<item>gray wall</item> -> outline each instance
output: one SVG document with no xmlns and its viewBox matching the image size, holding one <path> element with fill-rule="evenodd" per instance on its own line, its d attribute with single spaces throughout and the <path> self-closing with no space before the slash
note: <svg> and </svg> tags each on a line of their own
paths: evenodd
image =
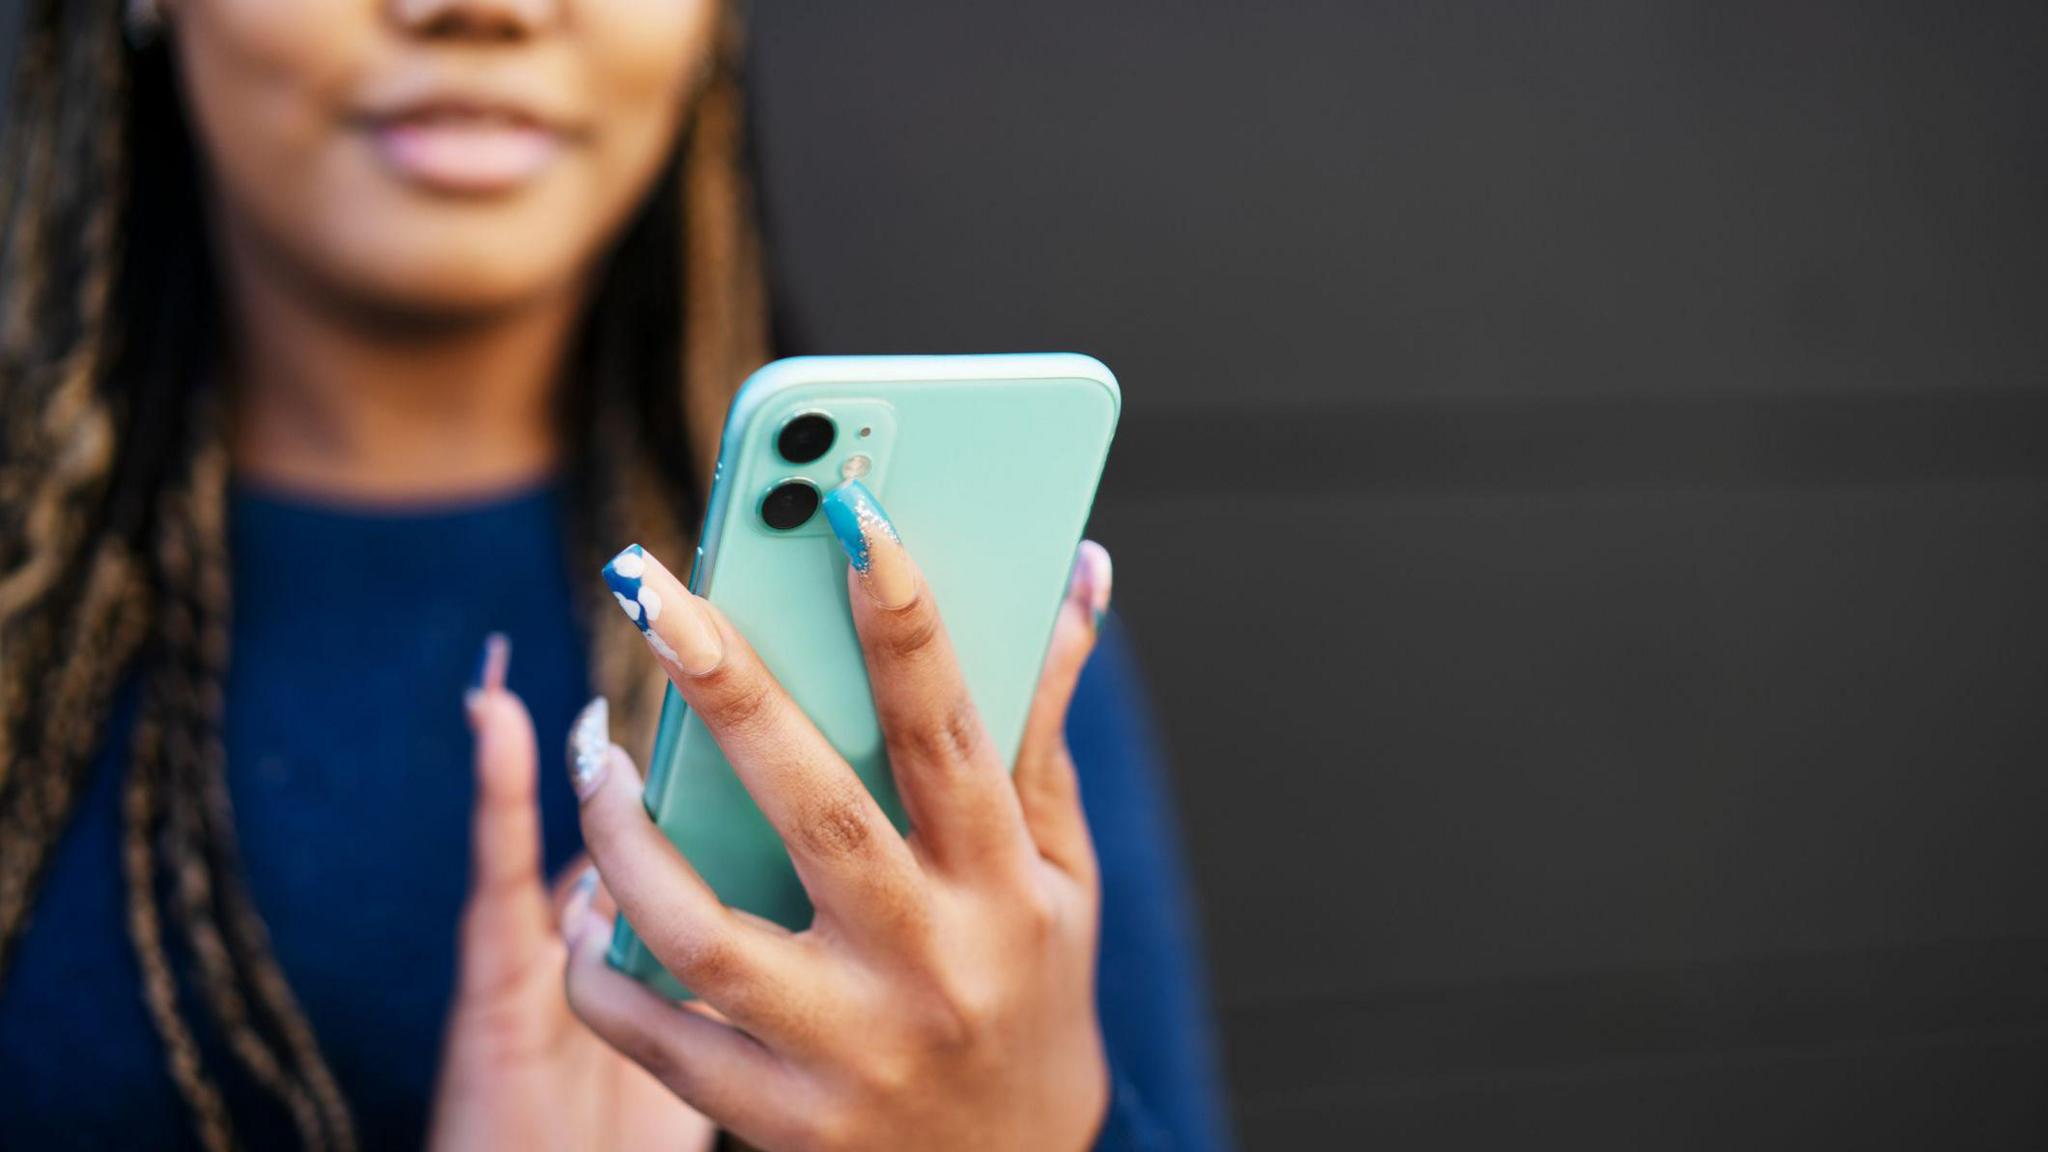
<svg viewBox="0 0 2048 1152">
<path fill-rule="evenodd" d="M 2048 8 L 2036 3 L 1431 3 L 1048 0 L 1032 4 L 756 4 L 763 153 L 789 307 L 811 351 L 1086 349 L 1123 377 L 1129 412 L 1093 530 L 1117 553 L 1120 599 L 1163 712 L 1206 915 L 1240 1127 L 1248 1146 L 1480 1147 L 2009 1147 L 2048 1144 L 2048 718 L 2048 119 Z"/>
<path fill-rule="evenodd" d="M 763 153 L 791 311 L 816 351 L 1089 349 L 1124 379 L 1129 412 L 1094 529 L 1118 554 L 1120 607 L 1139 642 L 1175 754 L 1179 793 L 1205 906 L 1239 1123 L 1249 1147 L 1475 1148 L 1499 1142 L 1581 1148 L 2029 1147 L 2048 1143 L 2048 847 L 2048 607 L 2048 6 L 2004 0 L 1967 5 L 1576 0 L 1557 4 L 1044 0 L 1030 5 L 757 2 Z"/>
</svg>

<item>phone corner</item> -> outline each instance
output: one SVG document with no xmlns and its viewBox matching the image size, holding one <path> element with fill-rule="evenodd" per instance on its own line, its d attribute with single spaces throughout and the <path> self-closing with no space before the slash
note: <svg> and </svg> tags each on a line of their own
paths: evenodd
<svg viewBox="0 0 2048 1152">
<path fill-rule="evenodd" d="M 1071 351 L 1046 354 L 1048 358 L 1058 361 L 1059 370 L 1077 379 L 1088 380 L 1099 387 L 1109 402 L 1112 421 L 1120 417 L 1122 398 L 1121 384 L 1114 372 L 1098 357 L 1085 352 Z"/>
</svg>

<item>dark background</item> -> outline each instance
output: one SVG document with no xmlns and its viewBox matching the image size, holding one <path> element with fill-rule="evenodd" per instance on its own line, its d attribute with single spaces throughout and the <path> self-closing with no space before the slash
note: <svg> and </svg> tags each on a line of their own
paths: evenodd
<svg viewBox="0 0 2048 1152">
<path fill-rule="evenodd" d="M 1644 0 L 924 3 L 755 2 L 757 118 L 783 291 L 809 351 L 1090 350 L 1118 370 L 1128 413 L 1092 531 L 1116 551 L 1119 600 L 1157 695 L 1202 898 L 1240 1136 L 1250 1149 L 2048 1147 L 2048 275 L 2048 5 Z"/>
<path fill-rule="evenodd" d="M 1087 350 L 1120 373 L 1128 412 L 1093 529 L 1117 554 L 1119 603 L 1157 691 L 1204 908 L 1238 1126 L 1249 1148 L 2048 1147 L 2048 128 L 2048 4 L 1613 0 L 1545 4 L 1064 0 L 1020 4 L 772 3 L 755 4 L 758 116 L 783 289 L 810 351 Z"/>
</svg>

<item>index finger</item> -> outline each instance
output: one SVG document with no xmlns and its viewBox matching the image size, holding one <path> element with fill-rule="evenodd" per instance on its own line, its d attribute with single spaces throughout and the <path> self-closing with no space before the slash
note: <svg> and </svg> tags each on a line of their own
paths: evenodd
<svg viewBox="0 0 2048 1152">
<path fill-rule="evenodd" d="M 472 814 L 472 891 L 494 896 L 540 888 L 542 859 L 537 794 L 538 766 L 532 720 L 520 699 L 505 687 L 511 645 L 505 636 L 496 632 L 486 638 L 478 682 L 465 698 L 465 711 L 475 739 L 474 756 L 476 791 Z"/>
<path fill-rule="evenodd" d="M 659 560 L 636 545 L 619 554 L 604 573 L 629 618 L 638 625 L 683 698 L 718 743 L 743 785 L 785 844 L 802 884 L 821 914 L 858 932 L 891 924 L 920 907 L 921 876 L 907 846 L 853 770 L 790 697 L 731 623 L 684 587 Z"/>
</svg>

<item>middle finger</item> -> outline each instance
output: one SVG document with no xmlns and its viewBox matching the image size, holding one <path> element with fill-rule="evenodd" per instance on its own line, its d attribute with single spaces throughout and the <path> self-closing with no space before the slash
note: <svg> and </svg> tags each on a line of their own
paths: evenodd
<svg viewBox="0 0 2048 1152">
<path fill-rule="evenodd" d="M 894 776 L 922 848 L 944 871 L 1017 868 L 1035 860 L 1019 803 L 1001 758 L 972 700 L 932 593 L 873 493 L 856 479 L 834 489 L 824 500 L 825 512 L 849 559 L 849 599 L 868 668 L 868 677 Z"/>
</svg>

